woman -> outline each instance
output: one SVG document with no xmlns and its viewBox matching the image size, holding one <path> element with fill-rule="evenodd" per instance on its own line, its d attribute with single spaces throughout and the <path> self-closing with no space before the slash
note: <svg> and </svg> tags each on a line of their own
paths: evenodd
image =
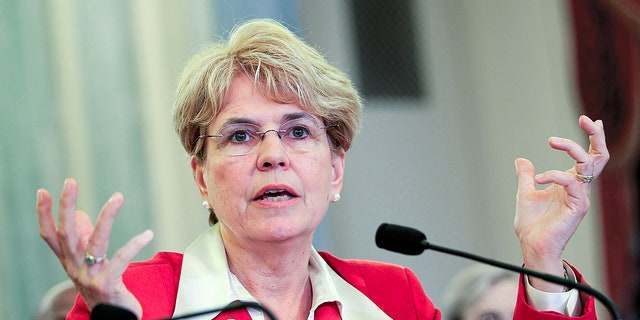
<svg viewBox="0 0 640 320">
<path fill-rule="evenodd" d="M 512 319 L 518 290 L 518 278 L 514 272 L 481 264 L 475 264 L 456 274 L 447 288 L 443 297 L 443 318 L 449 320 L 507 320 Z"/>
<path fill-rule="evenodd" d="M 318 53 L 278 23 L 270 20 L 254 20 L 235 28 L 227 43 L 218 43 L 202 51 L 189 62 L 179 82 L 176 101 L 175 125 L 185 150 L 192 156 L 191 167 L 205 207 L 210 210 L 210 228 L 185 250 L 184 254 L 161 252 L 147 262 L 129 263 L 154 235 L 148 230 L 133 238 L 110 259 L 104 258 L 113 221 L 124 199 L 118 192 L 106 203 L 94 228 L 85 214 L 75 208 L 77 184 L 67 179 L 61 198 L 59 223 L 54 222 L 50 194 L 44 190 L 38 190 L 38 211 L 41 235 L 50 246 L 79 290 L 80 297 L 69 319 L 88 319 L 90 310 L 102 302 L 130 310 L 137 318 L 152 319 L 204 310 L 236 301 L 255 301 L 270 309 L 280 319 L 439 319 L 440 313 L 426 296 L 414 273 L 402 267 L 367 261 L 345 261 L 312 249 L 312 236 L 331 202 L 338 201 L 343 181 L 345 154 L 360 123 L 361 103 L 357 92 L 344 74 L 328 64 Z M 588 208 L 589 177 L 575 174 L 598 175 L 608 160 L 602 124 L 582 116 L 579 123 L 591 139 L 591 149 L 589 153 L 570 140 L 551 139 L 552 148 L 566 151 L 576 162 L 576 166 L 566 172 L 550 171 L 534 177 L 533 165 L 525 159 L 515 160 L 520 189 L 515 226 L 522 246 L 525 266 L 562 276 L 567 266 L 561 259 L 562 251 Z M 554 285 L 532 278 L 520 285 L 517 317 L 527 319 L 548 317 L 550 313 L 539 312 L 526 302 L 524 290 L 528 299 L 549 296 L 534 289 L 550 292 L 563 291 Z M 226 317 L 238 319 L 260 319 L 260 311 L 243 309 Z M 576 312 L 594 318 L 593 298 L 578 302 L 585 304 Z M 554 183 L 545 190 L 535 190 L 535 183 Z"/>
<path fill-rule="evenodd" d="M 36 320 L 57 320 L 64 319 L 73 306 L 78 293 L 75 286 L 72 281 L 66 279 L 65 281 L 58 283 L 50 288 L 41 299 L 38 308 L 37 313 L 34 318 Z"/>
</svg>

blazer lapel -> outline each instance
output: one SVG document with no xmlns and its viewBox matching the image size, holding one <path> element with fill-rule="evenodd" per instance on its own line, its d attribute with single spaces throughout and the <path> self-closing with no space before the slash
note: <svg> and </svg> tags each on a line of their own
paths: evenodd
<svg viewBox="0 0 640 320">
<path fill-rule="evenodd" d="M 326 302 L 321 305 L 317 308 L 315 312 L 314 319 L 319 320 L 338 320 L 342 319 L 338 308 L 336 302 Z"/>
<path fill-rule="evenodd" d="M 321 305 L 316 309 L 314 317 L 317 320 L 340 320 L 342 319 L 336 303 L 332 302 L 330 303 L 325 303 Z M 227 311 L 223 312 L 218 315 L 213 319 L 217 320 L 251 320 L 251 317 L 246 309 L 237 309 L 239 310 Z"/>
<path fill-rule="evenodd" d="M 213 319 L 217 320 L 252 320 L 249 313 L 246 309 L 237 309 L 235 310 L 222 312 Z"/>
</svg>

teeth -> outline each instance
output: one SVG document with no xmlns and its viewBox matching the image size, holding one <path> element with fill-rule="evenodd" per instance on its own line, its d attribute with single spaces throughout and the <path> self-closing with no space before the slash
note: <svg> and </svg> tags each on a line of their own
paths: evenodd
<svg viewBox="0 0 640 320">
<path fill-rule="evenodd" d="M 291 196 L 289 195 L 280 195 L 282 196 L 269 197 L 265 197 L 266 200 L 270 202 L 273 202 L 287 200 L 291 199 Z"/>
<path fill-rule="evenodd" d="M 282 201 L 288 200 L 293 198 L 293 197 L 290 193 L 283 189 L 278 189 L 280 190 L 268 190 L 264 192 L 261 198 L 264 200 L 271 202 Z"/>
</svg>

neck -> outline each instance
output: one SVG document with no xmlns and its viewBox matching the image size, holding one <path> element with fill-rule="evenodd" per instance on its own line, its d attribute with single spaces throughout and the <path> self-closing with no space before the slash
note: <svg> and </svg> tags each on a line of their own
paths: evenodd
<svg viewBox="0 0 640 320">
<path fill-rule="evenodd" d="M 311 240 L 281 242 L 273 244 L 265 243 L 242 245 L 226 240 L 223 235 L 229 268 L 251 295 L 268 308 L 280 319 L 307 319 L 312 303 L 312 290 L 309 271 L 309 264 L 312 247 Z"/>
</svg>

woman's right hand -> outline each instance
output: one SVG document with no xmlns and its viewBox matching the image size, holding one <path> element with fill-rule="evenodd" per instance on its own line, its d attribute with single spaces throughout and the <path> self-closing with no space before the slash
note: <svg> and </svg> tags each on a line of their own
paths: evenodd
<svg viewBox="0 0 640 320">
<path fill-rule="evenodd" d="M 77 183 L 72 179 L 66 179 L 60 200 L 59 219 L 57 226 L 52 211 L 52 202 L 51 195 L 45 189 L 39 189 L 37 193 L 37 210 L 41 237 L 45 240 L 57 257 L 80 293 L 89 310 L 101 303 L 113 305 L 129 309 L 140 319 L 142 318 L 142 307 L 136 298 L 124 285 L 122 276 L 128 265 L 133 259 L 153 238 L 153 234 L 149 229 L 135 236 L 109 259 L 105 259 L 90 265 L 85 261 L 87 252 L 96 257 L 105 257 L 108 249 L 108 243 L 114 220 L 123 203 L 123 197 L 121 193 L 114 193 L 102 209 L 94 228 L 91 220 L 85 212 L 76 209 L 76 202 L 78 191 Z"/>
</svg>

